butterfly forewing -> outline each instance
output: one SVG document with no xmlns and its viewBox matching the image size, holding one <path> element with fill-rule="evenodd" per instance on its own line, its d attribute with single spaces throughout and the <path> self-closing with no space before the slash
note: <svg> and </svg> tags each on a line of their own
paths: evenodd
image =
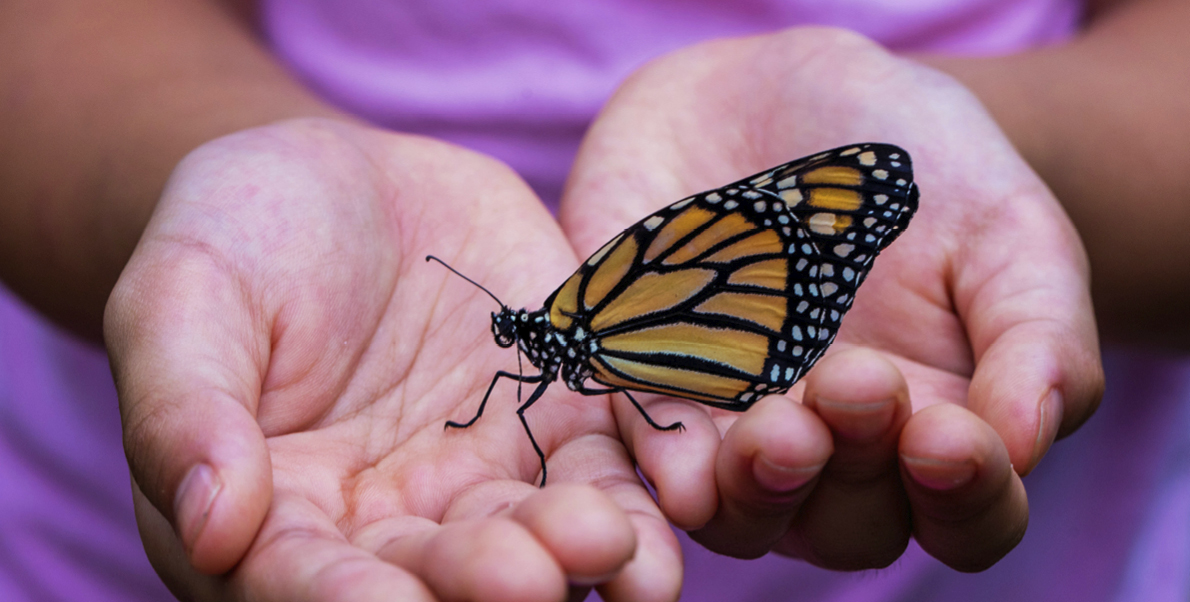
<svg viewBox="0 0 1190 602">
<path fill-rule="evenodd" d="M 862 144 L 839 148 L 774 168 L 719 189 L 688 197 L 639 221 L 595 253 L 545 302 L 552 325 L 562 331 L 590 337 L 590 363 L 595 381 L 616 388 L 652 391 L 700 401 L 718 407 L 743 410 L 765 393 L 785 391 L 809 369 L 834 338 L 840 322 L 877 253 L 900 232 L 917 206 L 908 154 L 892 145 Z"/>
</svg>

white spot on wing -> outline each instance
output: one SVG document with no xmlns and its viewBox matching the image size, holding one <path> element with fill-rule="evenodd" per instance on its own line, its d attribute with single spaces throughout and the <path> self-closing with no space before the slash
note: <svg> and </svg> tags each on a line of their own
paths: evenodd
<svg viewBox="0 0 1190 602">
<path fill-rule="evenodd" d="M 824 235 L 830 235 L 835 233 L 834 226 L 837 217 L 835 214 L 822 212 L 823 213 L 817 213 L 811 216 L 808 221 L 808 225 L 813 232 Z"/>
<path fill-rule="evenodd" d="M 606 244 L 587 260 L 587 264 L 591 266 L 598 264 L 611 248 L 613 248 L 619 240 L 623 237 L 624 233 L 621 233 Z"/>
<path fill-rule="evenodd" d="M 792 188 L 790 189 L 782 190 L 780 193 L 782 200 L 791 208 L 795 207 L 803 201 L 804 197 L 799 188 Z"/>
<path fill-rule="evenodd" d="M 752 179 L 750 183 L 756 186 L 763 186 L 769 183 L 769 181 L 773 174 L 773 172 L 767 172 L 763 174 Z"/>
</svg>

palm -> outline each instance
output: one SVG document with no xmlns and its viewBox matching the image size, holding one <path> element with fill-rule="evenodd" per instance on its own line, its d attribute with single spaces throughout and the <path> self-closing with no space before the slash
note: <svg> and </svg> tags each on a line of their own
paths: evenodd
<svg viewBox="0 0 1190 602">
<path fill-rule="evenodd" d="M 498 386 L 485 418 L 466 431 L 443 431 L 445 421 L 470 419 L 496 369 L 515 369 L 514 354 L 493 345 L 487 325 L 492 299 L 423 257 L 435 252 L 512 302 L 539 302 L 576 262 L 567 242 L 530 192 L 508 171 L 457 148 L 350 127 L 287 124 L 232 136 L 209 145 L 180 166 L 112 302 L 109 331 L 118 376 L 147 341 L 166 371 L 179 369 L 180 378 L 218 383 L 208 394 L 225 404 L 210 426 L 242 448 L 258 441 L 271 463 L 272 499 L 239 500 L 264 514 L 258 534 L 250 514 L 213 524 L 213 548 L 189 550 L 201 568 L 206 555 L 228 555 L 225 542 L 248 535 L 251 547 L 228 581 L 206 578 L 183 566 L 157 567 L 177 589 L 253 592 L 267 598 L 294 599 L 293 586 L 324 592 L 330 597 L 402 592 L 452 599 L 554 599 L 571 580 L 591 584 L 620 568 L 632 556 L 634 538 L 659 551 L 670 571 L 679 571 L 671 537 L 617 440 L 606 398 L 577 398 L 559 387 L 529 414 L 538 441 L 550 457 L 550 483 L 595 483 L 605 494 L 577 487 L 538 492 L 540 465 L 514 413 L 515 385 Z M 606 587 L 610 596 L 638 594 L 639 580 L 629 572 Z M 147 529 L 149 550 L 177 551 L 172 532 Z M 130 420 L 130 454 L 135 474 L 148 460 L 136 451 L 139 421 Z M 122 377 L 125 416 L 139 416 L 139 396 Z M 161 524 L 146 496 L 137 495 L 141 524 Z M 318 562 L 360 570 L 305 573 Z M 568 547 L 596 546 L 596 554 L 567 555 Z M 138 477 L 139 491 L 154 493 L 159 485 Z"/>
<path fill-rule="evenodd" d="M 823 416 L 834 433 L 835 454 L 818 485 L 773 499 L 739 484 L 748 462 L 713 457 L 720 433 L 729 448 L 738 414 L 712 413 L 708 438 L 657 444 L 658 435 L 632 425 L 624 433 L 645 473 L 656 483 L 665 513 L 711 548 L 748 557 L 775 548 L 837 569 L 878 567 L 896 558 L 912 530 L 929 551 L 959 568 L 985 567 L 1011 548 L 1022 529 L 1023 491 L 1009 464 L 1026 473 L 1040 460 L 1058 427 L 1044 423 L 1037 404 L 1053 389 L 1065 395 L 1065 414 L 1058 410 L 1063 430 L 1073 430 L 1092 410 L 1101 382 L 1082 251 L 1072 227 L 1046 188 L 1019 158 L 975 100 L 952 82 L 846 35 L 821 31 L 795 32 L 747 40 L 709 43 L 661 60 L 638 73 L 617 93 L 594 126 L 581 152 L 563 204 L 561 221 L 580 253 L 592 251 L 622 227 L 666 203 L 804 155 L 853 142 L 889 142 L 909 150 L 922 192 L 919 212 L 905 234 L 883 254 L 859 293 L 832 352 L 858 346 L 882 349 L 908 381 L 912 405 L 874 440 L 855 441 L 832 416 Z M 999 483 L 975 497 L 1013 499 L 1018 511 L 1003 513 L 996 537 L 986 538 L 985 525 L 966 533 L 945 525 L 968 504 L 990 506 L 986 499 L 956 502 L 903 481 L 895 458 L 899 454 L 976 463 L 981 478 Z M 831 453 L 829 439 L 825 446 L 780 450 L 791 463 L 811 466 Z M 826 361 L 806 381 L 826 381 L 836 370 Z M 687 408 L 657 419 L 697 423 Z M 917 415 L 922 408 L 943 403 L 950 407 Z M 883 395 L 899 396 L 894 382 Z"/>
</svg>

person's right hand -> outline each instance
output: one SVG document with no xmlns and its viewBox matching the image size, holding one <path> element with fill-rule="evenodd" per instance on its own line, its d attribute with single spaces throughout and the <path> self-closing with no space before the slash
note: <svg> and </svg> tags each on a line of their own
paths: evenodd
<svg viewBox="0 0 1190 602">
<path fill-rule="evenodd" d="M 423 257 L 435 253 L 512 304 L 535 304 L 572 272 L 578 261 L 560 229 L 521 180 L 496 162 L 442 143 L 332 121 L 293 121 L 242 132 L 200 146 L 178 166 L 107 306 L 105 332 L 119 393 L 138 519 L 149 558 L 175 594 L 191 600 L 554 600 L 581 595 L 594 584 L 606 600 L 672 600 L 681 585 L 681 563 L 676 541 L 622 446 L 607 397 L 580 397 L 556 385 L 526 416 L 549 460 L 550 487 L 539 491 L 540 465 L 514 412 L 515 383 L 500 381 L 482 420 L 466 430 L 444 430 L 445 421 L 470 419 L 497 369 L 515 370 L 514 352 L 492 344 L 488 318 L 497 307 L 487 295 Z"/>
<path fill-rule="evenodd" d="M 952 79 L 887 51 L 851 32 L 820 28 L 793 28 L 782 32 L 699 44 L 657 59 L 633 74 L 605 106 L 584 140 L 560 208 L 560 219 L 580 254 L 593 252 L 623 227 L 676 200 L 832 147 L 865 142 L 893 142 L 912 154 L 915 180 L 921 187 L 920 206 L 909 227 L 881 257 L 859 291 L 830 351 L 787 396 L 767 396 L 742 415 L 669 399 L 643 399 L 656 422 L 681 421 L 688 430 L 679 438 L 650 427 L 627 401 L 619 401 L 622 437 L 655 489 L 667 517 L 712 551 L 748 558 L 774 550 L 831 569 L 859 570 L 886 566 L 900 557 L 912 536 L 931 555 L 958 570 L 983 570 L 998 561 L 1021 540 L 1029 515 L 1022 476 L 1038 465 L 1056 437 L 1075 431 L 1095 410 L 1104 386 L 1086 260 L 1078 235 L 1052 194 L 1025 163 L 973 95 Z"/>
</svg>

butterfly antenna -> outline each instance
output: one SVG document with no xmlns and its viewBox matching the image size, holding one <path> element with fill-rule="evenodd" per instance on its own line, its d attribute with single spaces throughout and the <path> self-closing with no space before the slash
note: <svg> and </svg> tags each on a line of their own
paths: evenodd
<svg viewBox="0 0 1190 602">
<path fill-rule="evenodd" d="M 442 265 L 455 274 L 479 288 L 493 298 L 502 308 L 506 307 L 494 294 L 484 287 L 468 277 L 459 272 L 442 260 L 432 255 L 426 255 L 426 261 L 434 260 Z"/>
</svg>

